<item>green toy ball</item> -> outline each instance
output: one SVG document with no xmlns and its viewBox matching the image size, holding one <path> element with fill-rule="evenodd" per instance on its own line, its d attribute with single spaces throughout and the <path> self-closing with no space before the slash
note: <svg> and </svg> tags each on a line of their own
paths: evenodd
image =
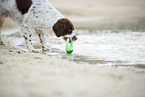
<svg viewBox="0 0 145 97">
<path fill-rule="evenodd" d="M 69 43 L 70 39 L 68 37 L 66 43 L 66 48 L 65 49 L 68 54 L 71 54 L 73 51 L 73 42 L 72 40 L 69 46 Z"/>
</svg>

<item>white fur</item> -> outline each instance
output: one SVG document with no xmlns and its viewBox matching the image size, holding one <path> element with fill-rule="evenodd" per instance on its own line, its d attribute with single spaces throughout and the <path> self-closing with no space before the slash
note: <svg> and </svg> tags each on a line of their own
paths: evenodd
<svg viewBox="0 0 145 97">
<path fill-rule="evenodd" d="M 43 27 L 41 26 L 46 27 L 51 27 L 51 29 L 53 25 L 60 19 L 64 18 L 64 16 L 49 3 L 48 0 L 32 0 L 33 2 L 33 4 L 29 10 L 29 11 L 26 15 L 24 19 L 24 20 L 23 24 L 27 25 L 33 28 L 36 27 Z M 35 14 L 33 13 L 34 11 L 35 13 Z"/>
<path fill-rule="evenodd" d="M 35 30 L 39 37 L 41 42 L 42 50 L 47 50 L 47 48 L 45 44 L 45 37 L 43 29 L 46 27 L 50 27 L 52 30 L 52 26 L 60 19 L 64 18 L 64 16 L 49 3 L 48 0 L 32 0 L 32 4 L 28 12 L 23 15 L 22 16 L 21 12 L 17 9 L 15 0 L 2 0 L 4 1 L 0 0 L 0 15 L 4 13 L 5 13 L 21 25 L 21 31 L 26 41 L 27 48 L 31 51 L 34 51 L 34 49 L 31 42 L 31 34 L 32 30 Z M 1 41 L 1 36 L 0 39 Z"/>
</svg>

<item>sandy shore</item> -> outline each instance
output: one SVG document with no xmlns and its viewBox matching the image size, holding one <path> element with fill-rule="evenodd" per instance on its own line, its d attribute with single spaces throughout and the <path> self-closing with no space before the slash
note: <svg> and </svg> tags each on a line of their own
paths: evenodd
<svg viewBox="0 0 145 97">
<path fill-rule="evenodd" d="M 0 46 L 0 97 L 107 97 L 105 96 L 112 97 L 145 97 L 145 69 L 130 68 L 106 67 L 101 67 L 92 65 L 82 64 L 78 64 L 61 59 L 44 55 L 42 54 L 25 52 L 17 49 L 12 46 Z M 145 4 L 144 0 L 123 0 L 125 1 L 117 0 L 49 0 L 54 6 L 62 12 L 65 16 L 70 18 L 75 25 L 76 28 L 90 29 L 103 28 L 109 28 L 112 24 L 115 29 L 117 24 L 121 25 L 124 24 L 127 28 L 128 23 L 134 25 L 133 27 L 139 24 L 144 24 L 144 18 Z M 14 25 L 6 21 L 5 25 L 9 25 L 9 28 L 12 28 L 18 25 L 11 26 Z M 8 29 L 5 26 L 4 29 Z"/>
<path fill-rule="evenodd" d="M 24 52 L 11 47 L 5 46 L 0 46 L 0 97 L 107 97 L 105 96 L 112 97 L 144 97 L 145 95 L 144 90 L 145 92 L 145 71 L 133 68 L 125 68 L 105 67 L 101 67 L 90 65 L 77 64 L 60 59 L 40 54 Z"/>
</svg>

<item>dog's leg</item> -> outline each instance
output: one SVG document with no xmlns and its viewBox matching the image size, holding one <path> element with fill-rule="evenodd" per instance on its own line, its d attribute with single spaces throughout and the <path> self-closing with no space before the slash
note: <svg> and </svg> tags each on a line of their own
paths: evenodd
<svg viewBox="0 0 145 97">
<path fill-rule="evenodd" d="M 3 43 L 1 34 L 2 30 L 2 26 L 4 22 L 6 17 L 8 16 L 4 14 L 0 14 L 0 45 L 4 45 L 4 43 Z"/>
<path fill-rule="evenodd" d="M 24 40 L 25 38 L 26 45 L 29 51 L 31 52 L 35 52 L 35 50 L 32 44 L 32 37 L 31 39 L 32 34 L 31 33 L 32 29 L 27 26 L 23 26 L 25 27 L 21 27 L 21 30 L 23 34 Z"/>
<path fill-rule="evenodd" d="M 0 19 L 0 45 L 3 45 L 2 36 L 1 35 L 2 25 L 3 23 L 1 21 L 1 16 Z"/>
<path fill-rule="evenodd" d="M 49 50 L 49 51 L 51 50 L 47 48 L 46 43 L 44 31 L 41 29 L 35 29 L 36 32 L 39 37 L 41 45 L 43 51 L 45 51 Z"/>
</svg>

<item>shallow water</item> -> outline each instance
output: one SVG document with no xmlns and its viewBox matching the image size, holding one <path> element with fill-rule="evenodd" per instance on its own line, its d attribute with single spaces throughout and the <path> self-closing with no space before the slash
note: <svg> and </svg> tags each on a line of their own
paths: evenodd
<svg viewBox="0 0 145 97">
<path fill-rule="evenodd" d="M 133 32 L 129 30 L 111 31 L 113 30 L 105 30 L 97 31 L 99 30 L 94 30 L 88 31 L 90 30 L 84 30 L 80 29 L 75 31 L 78 35 L 77 34 L 78 39 L 75 43 L 74 41 L 74 52 L 71 54 L 67 54 L 65 51 L 65 41 L 60 38 L 56 38 L 56 36 L 52 36 L 48 38 L 47 39 L 47 45 L 52 49 L 50 50 L 52 51 L 43 53 L 49 56 L 55 56 L 60 58 L 67 59 L 67 60 L 79 63 L 83 63 L 96 65 L 103 66 L 109 65 L 110 66 L 129 66 L 141 68 L 145 68 L 145 32 Z M 11 38 L 9 37 L 10 42 L 15 46 L 19 47 L 19 49 L 27 50 L 26 49 L 25 45 L 24 47 L 24 42 L 22 38 L 13 36 L 11 35 L 12 36 Z M 40 49 L 40 45 L 38 41 L 36 41 L 34 42 L 35 48 L 36 48 Z M 13 37 L 15 37 L 13 41 L 12 40 Z M 36 40 L 36 38 L 33 39 Z M 17 38 L 17 43 L 16 41 Z"/>
<path fill-rule="evenodd" d="M 134 32 L 127 30 L 126 30 L 115 32 L 110 31 L 112 30 L 95 31 L 97 30 L 92 31 L 86 30 L 76 30 L 76 33 L 81 34 L 76 36 L 78 36 L 78 40 L 75 42 L 74 43 L 74 52 L 71 54 L 66 54 L 65 49 L 65 42 L 61 39 L 57 39 L 54 37 L 50 38 L 47 43 L 50 43 L 48 44 L 52 50 L 51 52 L 47 53 L 47 55 L 51 56 L 55 56 L 79 63 L 86 63 L 90 64 L 99 65 L 104 66 L 102 65 L 119 66 L 131 66 L 145 68 L 145 32 Z"/>
</svg>

